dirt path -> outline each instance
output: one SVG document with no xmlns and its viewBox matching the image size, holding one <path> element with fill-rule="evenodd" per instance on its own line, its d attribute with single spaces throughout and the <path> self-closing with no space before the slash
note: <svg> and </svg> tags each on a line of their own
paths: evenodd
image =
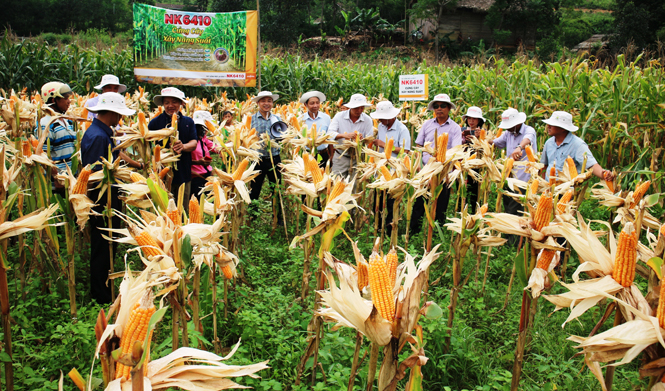
<svg viewBox="0 0 665 391">
<path fill-rule="evenodd" d="M 177 54 L 187 53 L 176 49 L 182 48 L 196 50 L 202 50 L 207 48 L 197 44 L 183 44 L 174 48 L 170 51 L 159 57 L 143 63 L 139 67 L 163 69 L 173 69 L 195 71 L 233 72 L 244 72 L 244 68 L 243 64 L 236 65 L 233 59 L 229 59 L 227 63 L 221 64 L 215 60 L 212 51 L 209 54 L 210 61 L 200 61 L 181 59 L 177 60 L 163 57 L 172 57 Z M 193 54 L 198 52 L 188 52 Z M 204 57 L 202 53 L 199 57 Z M 200 55 L 196 54 L 197 58 Z"/>
</svg>

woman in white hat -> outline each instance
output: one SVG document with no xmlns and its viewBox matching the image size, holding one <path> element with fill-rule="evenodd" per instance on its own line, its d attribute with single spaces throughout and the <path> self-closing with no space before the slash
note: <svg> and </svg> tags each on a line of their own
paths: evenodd
<svg viewBox="0 0 665 391">
<path fill-rule="evenodd" d="M 466 113 L 462 118 L 466 125 L 466 126 L 462 128 L 462 136 L 465 144 L 469 144 L 472 137 L 478 137 L 486 120 L 485 119 L 481 108 L 476 106 L 472 106 L 467 109 Z M 475 180 L 472 176 L 467 176 L 467 186 L 468 202 L 470 206 L 470 213 L 475 214 L 480 186 L 480 182 Z M 483 153 L 480 149 L 477 153 Z"/>
<path fill-rule="evenodd" d="M 173 175 L 170 187 L 172 195 L 177 195 L 180 186 L 184 186 L 184 199 L 189 201 L 191 192 L 191 152 L 196 148 L 197 140 L 196 127 L 193 120 L 189 117 L 185 116 L 181 113 L 181 108 L 186 104 L 185 95 L 182 91 L 174 87 L 169 87 L 161 90 L 161 94 L 154 97 L 153 102 L 159 106 L 163 106 L 163 112 L 151 120 L 148 125 L 149 130 L 157 130 L 166 128 L 170 126 L 174 114 L 178 115 L 178 129 L 179 139 L 171 147 L 176 154 L 181 154 L 175 171 L 170 171 Z"/>
<path fill-rule="evenodd" d="M 448 133 L 448 149 L 462 144 L 462 134 L 460 126 L 453 120 L 449 116 L 450 111 L 456 108 L 447 94 L 438 94 L 434 98 L 428 105 L 428 110 L 434 111 L 435 117 L 425 122 L 422 127 L 416 140 L 416 145 L 422 148 L 428 141 L 434 145 L 436 136 L 444 133 Z M 425 213 L 424 197 L 418 197 L 414 205 L 410 228 L 410 232 L 415 234 L 421 231 L 422 225 L 422 220 Z M 440 224 L 444 224 L 446 219 L 446 214 L 450 197 L 450 189 L 446 184 L 443 188 L 437 200 L 436 219 Z M 423 153 L 422 161 L 425 165 L 432 156 L 427 153 Z"/>
<path fill-rule="evenodd" d="M 373 142 L 378 146 L 379 152 L 383 152 L 387 142 L 391 139 L 393 140 L 393 147 L 392 156 L 396 157 L 403 151 L 410 151 L 411 145 L 411 139 L 409 131 L 405 125 L 396 118 L 402 110 L 397 108 L 389 101 L 381 101 L 376 106 L 376 110 L 370 114 L 370 117 L 379 121 L 377 139 Z M 394 199 L 389 196 L 387 202 L 386 235 L 390 236 L 392 232 L 393 212 Z M 379 226 L 383 226 L 381 220 L 382 213 L 377 216 L 379 220 Z M 380 210 L 383 207 L 379 206 Z"/>
<path fill-rule="evenodd" d="M 307 112 L 300 117 L 300 121 L 304 122 L 307 129 L 311 129 L 316 124 L 317 133 L 320 134 L 327 131 L 331 122 L 330 116 L 320 110 L 320 106 L 326 100 L 326 96 L 322 93 L 318 91 L 310 91 L 302 95 L 300 102 L 305 105 Z M 319 165 L 323 168 L 329 160 L 332 153 L 328 152 L 334 148 L 329 144 L 322 144 L 317 147 L 317 151 L 321 158 Z"/>
<path fill-rule="evenodd" d="M 573 118 L 570 113 L 562 111 L 556 111 L 547 119 L 542 121 L 547 124 L 546 131 L 550 137 L 545 143 L 541 157 L 541 161 L 546 167 L 544 175 L 546 180 L 549 180 L 549 172 L 551 167 L 555 166 L 557 171 L 563 170 L 563 166 L 566 159 L 570 156 L 574 161 L 578 172 L 592 169 L 594 175 L 607 181 L 613 181 L 615 176 L 611 171 L 603 169 L 593 156 L 586 143 L 574 134 L 579 128 L 573 124 Z M 582 166 L 586 158 L 586 167 Z"/>
<path fill-rule="evenodd" d="M 208 129 L 206 125 L 206 120 L 214 124 L 214 120 L 212 116 L 207 110 L 194 111 L 193 120 L 196 126 L 197 132 L 197 146 L 192 153 L 192 172 L 191 191 L 192 197 L 198 198 L 201 189 L 205 186 L 207 179 L 211 174 L 211 170 L 210 166 L 212 162 L 211 153 L 218 153 L 212 141 L 207 138 Z"/>
<path fill-rule="evenodd" d="M 346 138 L 350 140 L 355 138 L 357 133 L 361 139 L 373 135 L 373 121 L 368 115 L 364 113 L 364 109 L 371 106 L 364 95 L 355 93 L 345 105 L 349 110 L 338 112 L 332 120 L 329 129 L 329 133 L 333 135 L 334 139 Z M 333 166 L 332 170 L 333 174 L 344 176 L 352 174 L 353 168 L 352 158 L 346 150 L 336 148 L 333 159 Z"/>
<path fill-rule="evenodd" d="M 89 194 L 90 199 L 97 201 L 97 206 L 92 209 L 100 215 L 90 217 L 90 238 L 91 242 L 90 251 L 90 280 L 91 296 L 100 304 L 111 303 L 111 288 L 106 283 L 112 260 L 109 251 L 109 243 L 102 235 L 109 235 L 106 230 L 109 226 L 104 215 L 104 211 L 110 198 L 110 204 L 113 209 L 120 210 L 122 206 L 116 187 L 110 187 L 99 200 L 99 189 L 90 189 Z M 108 158 L 108 151 L 115 145 L 112 139 L 115 128 L 123 116 L 133 115 L 136 111 L 126 107 L 124 97 L 117 93 L 110 92 L 101 94 L 96 105 L 87 109 L 97 114 L 97 116 L 81 138 L 81 162 L 83 166 L 94 165 L 104 158 Z M 143 164 L 132 160 L 122 152 L 113 151 L 114 159 L 121 159 L 134 168 L 143 169 Z M 113 219 L 113 228 L 120 228 L 120 220 L 116 215 Z M 100 170 L 101 165 L 93 166 L 93 170 Z"/>
<path fill-rule="evenodd" d="M 96 86 L 94 88 L 102 93 L 113 92 L 121 94 L 125 92 L 127 89 L 126 85 L 120 83 L 119 79 L 117 76 L 110 74 L 105 74 L 102 78 L 99 84 Z M 88 100 L 85 104 L 86 108 L 93 107 L 97 105 L 99 95 Z M 88 120 L 91 121 L 96 117 L 96 113 L 89 111 L 88 116 Z"/>
</svg>

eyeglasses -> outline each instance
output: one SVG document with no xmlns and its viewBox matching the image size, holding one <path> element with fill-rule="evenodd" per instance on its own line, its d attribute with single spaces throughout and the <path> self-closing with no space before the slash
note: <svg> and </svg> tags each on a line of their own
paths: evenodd
<svg viewBox="0 0 665 391">
<path fill-rule="evenodd" d="M 439 104 L 437 103 L 435 103 L 432 105 L 433 109 L 446 108 L 448 107 L 448 105 L 447 103 L 443 103 Z"/>
</svg>

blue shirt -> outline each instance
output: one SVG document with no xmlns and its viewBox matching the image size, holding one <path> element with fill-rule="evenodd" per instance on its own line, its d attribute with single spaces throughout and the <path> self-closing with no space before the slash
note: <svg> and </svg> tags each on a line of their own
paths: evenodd
<svg viewBox="0 0 665 391">
<path fill-rule="evenodd" d="M 411 139 L 410 134 L 407 128 L 403 123 L 396 119 L 395 121 L 389 129 L 381 123 L 379 122 L 377 138 L 384 142 L 392 138 L 394 147 L 402 148 L 406 150 L 410 150 L 411 144 Z M 391 156 L 396 157 L 398 154 L 393 151 Z M 383 152 L 385 148 L 379 147 L 379 152 Z"/>
<path fill-rule="evenodd" d="M 77 136 L 74 130 L 72 120 L 58 119 L 50 124 L 48 128 L 48 138 L 50 142 L 51 158 L 54 162 L 59 172 L 65 171 L 67 166 L 71 167 L 71 157 L 76 153 L 76 146 Z M 46 131 L 46 127 L 51 121 L 52 117 L 47 115 L 40 122 L 40 127 L 37 133 L 38 139 L 41 132 Z M 47 146 L 45 142 L 42 150 L 47 151 Z"/>
<path fill-rule="evenodd" d="M 570 156 L 574 161 L 578 172 L 582 172 L 598 163 L 590 151 L 587 144 L 580 138 L 569 132 L 565 138 L 561 145 L 557 145 L 554 137 L 550 137 L 545 143 L 540 161 L 546 166 L 546 175 L 545 179 L 549 181 L 549 175 L 550 169 L 554 164 L 557 171 L 563 170 L 563 166 L 566 159 Z M 582 168 L 585 156 L 587 160 L 586 167 Z"/>
<path fill-rule="evenodd" d="M 492 142 L 497 148 L 506 148 L 506 156 L 510 156 L 515 149 L 520 145 L 524 138 L 530 140 L 532 149 L 535 154 L 537 151 L 537 135 L 535 130 L 533 127 L 522 124 L 519 131 L 515 134 L 509 131 L 503 131 L 503 133 Z M 518 168 L 515 177 L 523 181 L 528 182 L 530 178 L 530 174 L 526 173 L 524 168 Z M 523 149 L 521 161 L 527 160 L 526 152 Z"/>
<path fill-rule="evenodd" d="M 312 125 L 316 124 L 317 134 L 319 134 L 322 132 L 327 132 L 331 122 L 330 116 L 318 110 L 316 118 L 312 119 L 308 111 L 301 116 L 300 120 L 305 122 L 305 124 L 308 130 L 311 129 Z M 317 147 L 319 151 L 327 148 L 328 144 L 322 144 Z"/>
<path fill-rule="evenodd" d="M 275 122 L 275 118 L 277 121 L 281 121 L 280 117 L 274 114 L 269 113 L 268 118 L 263 117 L 259 111 L 251 117 L 251 128 L 255 128 L 261 140 L 262 138 L 262 134 L 266 133 L 272 138 L 270 131 L 271 124 Z M 261 158 L 269 156 L 266 145 L 259 151 L 261 154 Z M 271 154 L 274 156 L 279 155 L 280 151 L 278 147 L 271 147 Z"/>
<path fill-rule="evenodd" d="M 112 149 L 114 144 L 112 138 L 113 134 L 113 130 L 108 126 L 95 117 L 92 122 L 91 126 L 87 129 L 81 141 L 81 162 L 83 166 L 90 165 L 100 161 L 102 157 L 108 159 L 109 149 Z M 116 159 L 119 153 L 117 150 L 113 152 L 113 158 Z M 101 166 L 99 165 L 92 169 L 95 171 L 100 170 Z"/>
<path fill-rule="evenodd" d="M 182 151 L 179 160 L 176 165 L 176 169 L 174 173 L 173 183 L 179 184 L 186 183 L 191 181 L 191 166 L 192 164 L 191 153 Z M 196 127 L 194 121 L 189 117 L 182 115 L 182 113 L 178 112 L 178 124 L 179 140 L 184 144 L 197 139 Z M 148 125 L 148 130 L 158 130 L 166 128 L 170 126 L 172 117 L 163 112 L 161 114 L 150 121 Z"/>
</svg>

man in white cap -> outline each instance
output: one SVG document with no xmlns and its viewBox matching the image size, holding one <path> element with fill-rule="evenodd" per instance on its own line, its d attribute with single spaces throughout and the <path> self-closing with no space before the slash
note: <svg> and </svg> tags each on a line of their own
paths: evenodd
<svg viewBox="0 0 665 391">
<path fill-rule="evenodd" d="M 337 140 L 341 138 L 345 138 L 351 140 L 355 139 L 357 131 L 361 139 L 373 135 L 373 121 L 368 115 L 364 113 L 364 109 L 371 106 L 364 95 L 360 94 L 353 94 L 349 102 L 345 104 L 348 110 L 337 113 L 332 120 L 330 125 L 328 131 Z M 345 176 L 352 174 L 352 155 L 349 151 L 336 148 L 333 160 L 333 174 Z"/>
<path fill-rule="evenodd" d="M 251 200 L 257 200 L 260 196 L 263 183 L 266 176 L 271 184 L 276 185 L 281 179 L 281 172 L 278 168 L 281 161 L 280 150 L 277 144 L 272 144 L 269 149 L 267 144 L 261 151 L 261 159 L 255 168 L 261 172 L 251 184 L 250 196 Z M 278 115 L 271 113 L 274 103 L 280 96 L 269 91 L 262 91 L 252 99 L 258 106 L 258 112 L 251 117 L 251 127 L 255 129 L 261 138 L 265 132 L 272 140 L 271 128 L 274 124 L 282 120 Z"/>
<path fill-rule="evenodd" d="M 428 141 L 432 145 L 436 145 L 436 138 L 444 133 L 448 133 L 448 143 L 447 148 L 449 149 L 462 144 L 462 134 L 460 126 L 449 117 L 449 112 L 457 107 L 452 103 L 450 97 L 446 94 L 438 94 L 434 98 L 428 105 L 428 110 L 434 111 L 435 117 L 425 122 L 422 127 L 416 140 L 416 145 L 422 148 Z M 446 183 L 443 187 L 437 199 L 436 215 L 436 219 L 440 224 L 444 224 L 446 219 L 446 214 L 450 197 L 450 189 Z M 414 204 L 410 229 L 413 234 L 420 232 L 422 225 L 422 219 L 425 214 L 425 205 L 423 197 L 419 197 Z M 422 161 L 425 165 L 432 156 L 428 153 L 423 153 Z"/>
<path fill-rule="evenodd" d="M 70 87 L 66 84 L 58 82 L 50 82 L 43 85 L 41 91 L 41 96 L 43 100 L 48 108 L 40 121 L 39 129 L 35 132 L 38 138 L 41 136 L 42 132 L 49 132 L 46 137 L 49 141 L 51 154 L 51 158 L 54 162 L 56 166 L 56 170 L 51 172 L 55 176 L 59 172 L 65 171 L 68 165 L 71 169 L 71 158 L 76 152 L 76 144 L 77 136 L 71 120 L 60 118 L 54 121 L 51 114 L 64 115 L 67 111 L 70 105 L 70 98 L 73 93 Z M 64 196 L 64 187 L 56 180 L 54 184 L 56 190 Z M 45 141 L 44 146 L 44 151 L 46 151 L 48 146 Z"/>
<path fill-rule="evenodd" d="M 396 119 L 402 109 L 395 108 L 390 101 L 381 101 L 376 106 L 376 110 L 370 114 L 370 117 L 379 121 L 377 138 L 374 143 L 378 146 L 379 152 L 383 152 L 387 142 L 391 139 L 393 140 L 393 147 L 392 156 L 395 157 L 403 151 L 410 151 L 411 145 L 411 137 L 408 129 L 402 122 Z M 386 220 L 387 222 L 386 233 L 389 237 L 392 231 L 394 199 L 389 196 L 387 202 L 387 215 Z M 381 219 L 381 212 L 377 218 Z M 380 221 L 379 226 L 382 226 Z M 382 209 L 380 205 L 379 209 Z"/>
<path fill-rule="evenodd" d="M 161 94 L 154 97 L 153 102 L 159 106 L 163 106 L 163 112 L 151 120 L 148 125 L 149 130 L 158 130 L 170 127 L 173 114 L 177 114 L 178 118 L 178 131 L 179 139 L 171 147 L 176 154 L 181 154 L 177 163 L 177 169 L 173 173 L 173 178 L 171 184 L 171 193 L 177 198 L 180 186 L 184 186 L 184 199 L 189 201 L 191 192 L 191 152 L 196 148 L 197 142 L 196 126 L 191 118 L 183 115 L 180 110 L 186 104 L 185 95 L 182 91 L 174 87 L 168 87 L 161 90 Z"/>
<path fill-rule="evenodd" d="M 328 129 L 331 121 L 330 115 L 320 111 L 320 105 L 326 100 L 326 96 L 322 93 L 318 91 L 310 91 L 302 95 L 300 101 L 307 108 L 307 112 L 301 116 L 300 121 L 304 121 L 307 129 L 311 129 L 313 125 L 316 125 L 317 134 L 325 133 Z M 324 168 L 330 158 L 330 154 L 329 150 L 333 150 L 331 144 L 322 144 L 317 147 L 317 151 L 321 158 L 319 165 Z"/>
<path fill-rule="evenodd" d="M 107 74 L 102 77 L 100 84 L 94 87 L 94 88 L 102 93 L 113 92 L 121 94 L 125 92 L 127 89 L 126 85 L 120 83 L 119 78 L 114 75 Z M 98 101 L 99 95 L 88 100 L 85 105 L 87 109 L 88 108 L 96 106 Z M 91 121 L 96 118 L 96 114 L 89 110 L 88 116 L 88 120 Z"/>
<path fill-rule="evenodd" d="M 525 113 L 513 108 L 509 108 L 501 114 L 501 122 L 498 127 L 505 130 L 500 136 L 488 142 L 499 148 L 505 148 L 507 156 L 513 158 L 514 161 L 527 160 L 527 156 L 525 150 L 526 146 L 531 146 L 535 154 L 537 151 L 537 135 L 534 128 L 524 123 L 527 117 Z M 511 197 L 503 195 L 503 208 L 506 213 L 517 215 L 523 210 L 523 205 Z M 530 181 L 530 174 L 525 172 L 525 168 L 514 168 L 516 178 L 525 182 Z M 517 236 L 510 236 L 510 241 L 514 242 Z"/>
<path fill-rule="evenodd" d="M 591 168 L 594 175 L 607 181 L 614 181 L 614 175 L 611 171 L 603 169 L 593 156 L 585 142 L 574 134 L 579 128 L 573 124 L 573 118 L 571 114 L 563 111 L 554 111 L 549 119 L 543 120 L 547 125 L 546 130 L 550 137 L 545 143 L 540 161 L 545 165 L 545 179 L 549 181 L 549 174 L 551 166 L 555 166 L 557 171 L 563 170 L 563 166 L 566 159 L 570 157 L 574 160 L 577 171 L 581 172 Z M 582 166 L 586 157 L 586 167 Z"/>
<path fill-rule="evenodd" d="M 100 304 L 111 303 L 111 290 L 107 280 L 112 260 L 109 251 L 108 241 L 102 235 L 109 235 L 105 229 L 109 227 L 104 212 L 110 196 L 111 207 L 116 210 L 121 209 L 121 203 L 118 197 L 118 191 L 117 187 L 110 187 L 99 200 L 99 189 L 91 189 L 88 196 L 98 204 L 94 209 L 99 215 L 90 217 L 91 226 L 90 237 L 91 242 L 90 267 L 90 280 L 91 296 Z M 126 107 L 124 97 L 119 94 L 111 92 L 100 95 L 97 104 L 88 109 L 98 115 L 81 138 L 81 162 L 83 166 L 91 165 L 94 171 L 101 169 L 100 165 L 93 166 L 103 158 L 108 158 L 108 151 L 113 148 L 113 130 L 118 124 L 122 116 L 133 115 L 136 111 Z M 121 159 L 134 168 L 143 169 L 143 164 L 132 160 L 122 152 L 113 151 L 114 159 Z M 113 228 L 120 228 L 120 220 L 117 216 L 113 218 Z"/>
</svg>

